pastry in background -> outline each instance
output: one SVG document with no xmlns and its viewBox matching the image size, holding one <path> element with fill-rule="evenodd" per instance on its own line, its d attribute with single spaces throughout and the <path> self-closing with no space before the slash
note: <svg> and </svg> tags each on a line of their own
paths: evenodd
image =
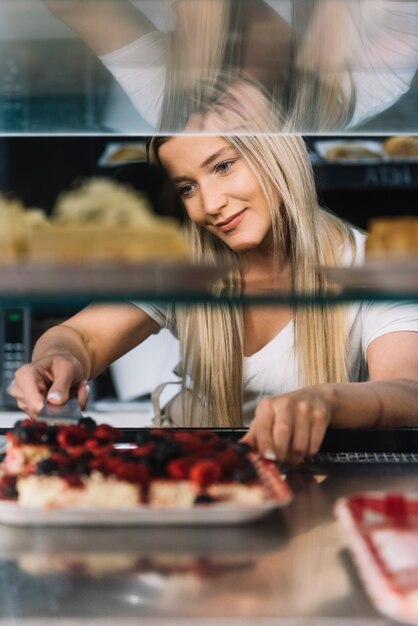
<svg viewBox="0 0 418 626">
<path fill-rule="evenodd" d="M 327 149 L 325 155 L 326 159 L 331 161 L 348 160 L 361 160 L 366 159 L 381 160 L 382 156 L 379 152 L 371 149 L 367 146 L 355 143 L 347 143 L 345 144 L 339 144 Z"/>
<path fill-rule="evenodd" d="M 408 216 L 396 217 L 376 218 L 370 221 L 368 226 L 369 230 L 369 235 L 366 242 L 366 256 L 369 258 L 400 257 L 400 258 L 418 255 L 418 217 Z"/>
<path fill-rule="evenodd" d="M 104 177 L 83 180 L 76 188 L 64 192 L 59 195 L 47 228 L 38 229 L 36 236 L 28 240 L 28 255 L 31 261 L 46 262 L 80 263 L 111 262 L 143 262 L 164 259 L 185 259 L 189 257 L 189 248 L 182 233 L 180 225 L 172 218 L 155 215 L 145 194 L 119 182 Z"/>
<path fill-rule="evenodd" d="M 15 263 L 26 260 L 28 237 L 32 235 L 38 228 L 43 228 L 47 223 L 47 218 L 44 212 L 40 209 L 29 209 L 24 206 L 20 199 L 12 196 L 8 196 L 0 194 L 0 263 Z"/>
<path fill-rule="evenodd" d="M 103 226 L 123 226 L 153 228 L 161 219 L 153 211 L 146 195 L 126 185 L 108 178 L 101 177 L 96 177 L 82 180 L 75 188 L 62 192 L 58 197 L 53 210 L 53 221 L 58 225 L 74 225 L 91 224 Z"/>
<path fill-rule="evenodd" d="M 414 157 L 418 158 L 418 136 L 408 136 L 394 136 L 387 139 L 383 144 L 383 148 L 386 154 L 392 157 L 401 158 L 409 158 Z"/>
<path fill-rule="evenodd" d="M 138 142 L 134 143 L 134 142 L 121 144 L 108 154 L 105 161 L 110 164 L 115 164 L 134 161 L 147 161 L 147 151 L 145 142 Z"/>
</svg>

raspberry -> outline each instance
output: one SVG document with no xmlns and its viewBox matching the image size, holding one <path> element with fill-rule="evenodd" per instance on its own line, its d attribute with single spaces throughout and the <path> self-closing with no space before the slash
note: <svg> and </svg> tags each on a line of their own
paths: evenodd
<svg viewBox="0 0 418 626">
<path fill-rule="evenodd" d="M 124 465 L 125 465 L 125 461 L 120 457 L 110 457 L 106 459 L 104 458 L 102 459 L 103 463 L 110 472 L 114 472 L 120 467 Z"/>
<path fill-rule="evenodd" d="M 119 441 L 122 437 L 121 431 L 106 424 L 101 424 L 92 432 L 92 436 L 100 440 L 108 442 L 112 442 Z"/>
<path fill-rule="evenodd" d="M 190 468 L 193 463 L 193 460 L 184 458 L 178 458 L 180 459 L 175 459 L 169 462 L 167 466 L 167 473 L 171 478 L 178 479 L 182 480 L 187 478 L 189 473 Z"/>
<path fill-rule="evenodd" d="M 125 463 L 115 469 L 114 473 L 119 480 L 123 480 L 134 483 L 147 484 L 150 478 L 148 468 L 143 465 L 139 465 L 135 463 Z"/>
<path fill-rule="evenodd" d="M 57 436 L 57 440 L 60 446 L 65 449 L 82 445 L 87 439 L 87 434 L 84 428 L 77 426 L 69 426 L 63 427 Z"/>
<path fill-rule="evenodd" d="M 152 454 L 155 450 L 156 445 L 154 442 L 150 442 L 145 444 L 141 445 L 134 449 L 131 453 L 133 457 L 139 457 L 148 456 Z"/>
<path fill-rule="evenodd" d="M 189 477 L 192 481 L 197 483 L 203 487 L 220 480 L 222 473 L 222 469 L 220 465 L 217 461 L 211 460 L 203 460 L 199 461 L 192 466 L 189 472 Z"/>
</svg>

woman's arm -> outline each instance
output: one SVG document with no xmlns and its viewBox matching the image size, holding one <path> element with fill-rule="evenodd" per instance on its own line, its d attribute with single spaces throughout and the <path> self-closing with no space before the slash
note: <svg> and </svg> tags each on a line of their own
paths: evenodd
<svg viewBox="0 0 418 626">
<path fill-rule="evenodd" d="M 52 13 L 72 30 L 98 55 L 103 55 L 119 49 L 149 32 L 155 30 L 154 25 L 135 7 L 127 0 L 44 0 L 45 5 Z"/>
<path fill-rule="evenodd" d="M 47 331 L 39 340 L 34 349 L 32 362 L 18 369 L 15 374 L 15 380 L 9 392 L 16 398 L 19 407 L 33 417 L 38 414 L 44 403 L 46 394 L 52 403 L 61 404 L 65 402 L 72 387 L 78 386 L 80 404 L 84 405 L 87 399 L 86 381 L 96 376 L 108 365 L 143 341 L 159 328 L 158 324 L 139 308 L 132 304 L 123 305 L 97 305 L 88 307 L 65 322 Z"/>
<path fill-rule="evenodd" d="M 261 400 L 248 433 L 243 440 L 253 445 L 265 456 L 296 463 L 301 461 L 305 455 L 317 454 L 328 426 L 340 428 L 396 427 L 416 425 L 418 421 L 418 333 L 405 331 L 386 334 L 374 340 L 368 347 L 368 358 L 370 381 L 361 383 L 329 384 L 307 387 L 294 392 Z"/>
</svg>

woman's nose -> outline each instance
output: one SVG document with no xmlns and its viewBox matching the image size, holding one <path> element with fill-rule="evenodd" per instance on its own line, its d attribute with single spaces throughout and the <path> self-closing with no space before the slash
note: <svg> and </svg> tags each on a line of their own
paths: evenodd
<svg viewBox="0 0 418 626">
<path fill-rule="evenodd" d="M 218 214 L 227 203 L 227 196 L 219 190 L 216 186 L 212 185 L 208 185 L 207 187 L 201 189 L 201 195 L 202 205 L 204 210 L 206 214 L 214 215 Z"/>
</svg>

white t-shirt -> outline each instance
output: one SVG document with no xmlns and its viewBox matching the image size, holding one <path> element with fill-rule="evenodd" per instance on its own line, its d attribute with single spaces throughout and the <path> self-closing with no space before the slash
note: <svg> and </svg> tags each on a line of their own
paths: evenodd
<svg viewBox="0 0 418 626">
<path fill-rule="evenodd" d="M 355 126 L 376 115 L 396 102 L 408 89 L 418 67 L 418 0 L 348 0 L 351 18 L 349 26 L 353 55 L 351 59 L 352 77 L 356 94 L 355 110 L 350 125 Z M 166 78 L 167 57 L 169 53 L 168 34 L 160 31 L 152 31 L 117 51 L 99 57 L 126 92 L 141 115 L 153 128 L 157 127 L 161 110 Z M 287 22 L 291 23 L 291 0 L 265 0 Z M 345 75 L 342 83 L 347 92 L 351 89 L 349 77 Z M 166 10 L 173 10 L 166 4 Z"/>
<path fill-rule="evenodd" d="M 243 371 L 244 398 L 243 409 L 245 424 L 251 421 L 256 406 L 263 397 L 278 395 L 298 389 L 304 385 L 300 373 L 298 361 L 294 347 L 294 324 L 291 320 L 270 342 L 253 355 L 244 358 Z M 418 305 L 410 303 L 388 302 L 358 302 L 348 305 L 349 340 L 348 345 L 348 369 L 350 382 L 359 382 L 368 380 L 367 350 L 370 343 L 380 336 L 397 331 L 411 331 L 418 332 Z M 168 327 L 176 336 L 176 329 L 172 319 L 169 327 L 167 320 L 167 307 L 138 303 L 136 304 L 162 327 Z M 357 244 L 357 249 L 354 264 L 359 266 L 364 260 L 365 235 L 354 230 Z M 343 264 L 351 265 L 351 260 L 347 253 L 343 257 Z"/>
</svg>

